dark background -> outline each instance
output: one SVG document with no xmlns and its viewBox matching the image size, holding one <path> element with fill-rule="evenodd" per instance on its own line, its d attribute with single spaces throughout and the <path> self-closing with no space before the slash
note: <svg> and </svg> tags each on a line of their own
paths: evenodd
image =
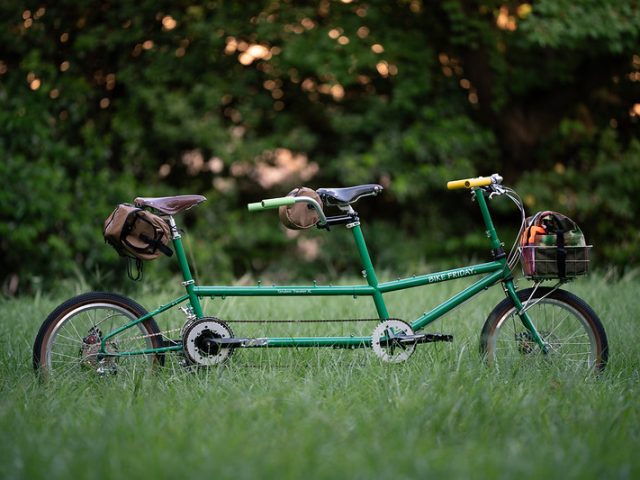
<svg viewBox="0 0 640 480">
<path fill-rule="evenodd" d="M 356 204 L 377 266 L 399 273 L 428 263 L 483 258 L 489 253 L 479 215 L 465 193 L 445 191 L 446 180 L 500 172 L 521 194 L 530 213 L 543 209 L 557 209 L 576 219 L 595 248 L 594 263 L 622 270 L 638 266 L 640 248 L 638 187 L 640 180 L 640 6 L 633 0 L 546 0 L 527 3 L 459 0 L 441 1 L 255 1 L 57 1 L 0 3 L 0 280 L 7 295 L 52 286 L 60 279 L 80 274 L 96 287 L 123 283 L 123 264 L 102 239 L 102 222 L 116 204 L 140 196 L 204 193 L 209 201 L 177 220 L 185 227 L 200 277 L 214 284 L 248 275 L 307 279 L 312 271 L 328 277 L 360 269 L 344 231 L 284 234 L 274 212 L 248 214 L 245 203 L 285 194 L 295 186 L 326 187 L 381 182 L 385 194 Z M 504 238 L 513 239 L 519 214 L 503 199 L 491 203 Z M 154 274 L 167 270 L 166 259 L 149 266 Z"/>
</svg>

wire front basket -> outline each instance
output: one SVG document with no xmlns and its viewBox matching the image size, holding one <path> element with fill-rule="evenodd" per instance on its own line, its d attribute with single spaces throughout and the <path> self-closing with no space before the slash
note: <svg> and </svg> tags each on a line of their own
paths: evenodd
<svg viewBox="0 0 640 480">
<path fill-rule="evenodd" d="M 565 252 L 564 259 L 557 246 L 521 246 L 521 261 L 525 277 L 535 280 L 545 280 L 560 279 L 564 280 L 587 274 L 589 269 L 591 246 L 568 246 L 564 247 Z"/>
</svg>

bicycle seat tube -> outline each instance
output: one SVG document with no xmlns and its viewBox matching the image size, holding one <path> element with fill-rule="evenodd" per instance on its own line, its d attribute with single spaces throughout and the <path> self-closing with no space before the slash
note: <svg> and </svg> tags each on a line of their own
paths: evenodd
<svg viewBox="0 0 640 480">
<path fill-rule="evenodd" d="M 173 244 L 182 274 L 183 278 L 183 282 L 182 283 L 188 294 L 190 303 L 197 318 L 202 318 L 204 315 L 198 297 L 195 292 L 194 288 L 195 284 L 195 280 L 193 279 L 182 242 L 180 233 L 173 217 L 169 215 L 169 224 L 171 231 Z"/>
<path fill-rule="evenodd" d="M 388 311 L 381 292 L 379 289 L 379 284 L 366 244 L 360 225 L 359 218 L 355 216 L 353 223 L 347 224 L 347 228 L 351 229 L 353 234 L 357 249 L 364 269 L 363 272 L 369 286 L 373 287 L 374 291 L 373 296 L 374 303 L 380 320 L 389 318 Z"/>
</svg>

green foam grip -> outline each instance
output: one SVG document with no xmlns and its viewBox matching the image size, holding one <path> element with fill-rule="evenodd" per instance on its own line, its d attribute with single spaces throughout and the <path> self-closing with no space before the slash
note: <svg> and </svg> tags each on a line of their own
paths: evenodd
<svg viewBox="0 0 640 480">
<path fill-rule="evenodd" d="M 251 211 L 259 211 L 264 209 L 261 202 L 257 202 L 255 203 L 251 203 L 247 205 L 248 210 Z"/>
<path fill-rule="evenodd" d="M 248 204 L 247 208 L 250 211 L 257 211 L 275 208 L 282 206 L 294 205 L 295 201 L 295 197 L 280 197 L 278 198 L 266 199 L 259 202 Z"/>
<path fill-rule="evenodd" d="M 287 206 L 295 204 L 295 197 L 281 197 L 279 198 L 275 198 L 262 200 L 261 204 L 262 204 L 263 208 L 268 209 L 273 208 L 277 208 L 281 206 Z"/>
</svg>

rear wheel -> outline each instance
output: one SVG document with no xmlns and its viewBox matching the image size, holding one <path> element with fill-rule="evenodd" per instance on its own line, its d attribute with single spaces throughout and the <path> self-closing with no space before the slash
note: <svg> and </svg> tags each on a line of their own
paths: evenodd
<svg viewBox="0 0 640 480">
<path fill-rule="evenodd" d="M 92 292 L 75 297 L 63 303 L 52 312 L 42 325 L 34 343 L 33 362 L 35 370 L 52 376 L 71 375 L 82 372 L 91 372 L 102 375 L 107 374 L 124 374 L 147 370 L 155 364 L 163 364 L 164 356 L 159 353 L 120 355 L 127 352 L 140 352 L 162 347 L 164 343 L 158 327 L 154 319 L 150 318 L 109 338 L 104 339 L 110 333 L 146 314 L 146 310 L 134 301 L 126 297 L 110 293 Z M 103 353 L 101 349 L 102 341 L 105 340 Z"/>
<path fill-rule="evenodd" d="M 530 318 L 548 348 L 546 355 L 522 323 L 511 300 L 507 298 L 496 306 L 485 322 L 481 335 L 480 350 L 489 363 L 499 368 L 510 368 L 520 363 L 530 362 L 535 358 L 541 358 L 567 370 L 588 370 L 601 371 L 605 367 L 608 357 L 608 344 L 605 331 L 598 317 L 588 304 L 578 297 L 564 290 L 545 288 L 528 289 L 518 292 L 519 299 L 523 303 Z"/>
</svg>

